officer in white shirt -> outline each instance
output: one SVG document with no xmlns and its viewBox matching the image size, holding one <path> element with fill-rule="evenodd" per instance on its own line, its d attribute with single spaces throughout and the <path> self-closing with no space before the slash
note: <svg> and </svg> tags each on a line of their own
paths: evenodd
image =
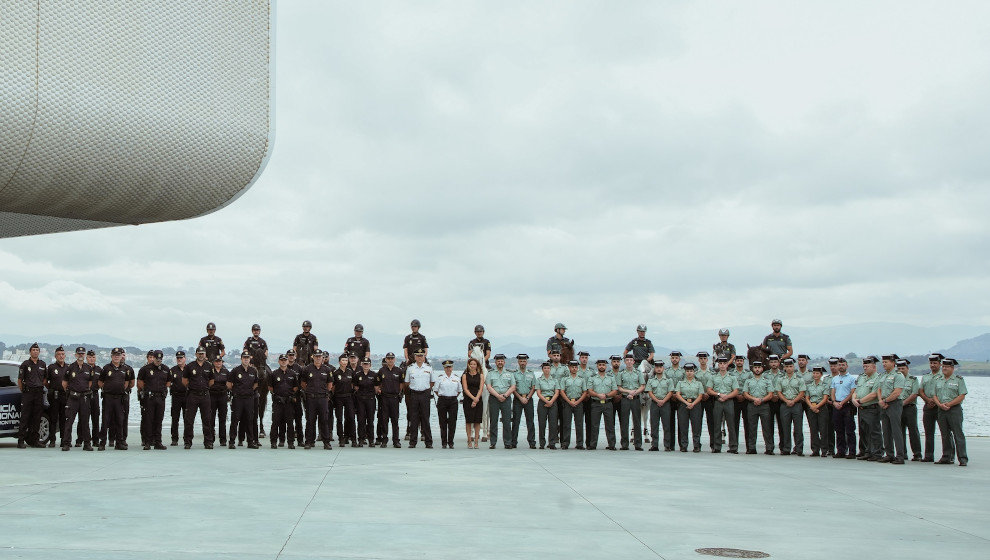
<svg viewBox="0 0 990 560">
<path fill-rule="evenodd" d="M 432 434 L 430 424 L 430 404 L 431 392 L 436 380 L 435 375 L 431 367 L 425 363 L 425 351 L 419 349 L 414 352 L 414 363 L 406 368 L 406 386 L 408 391 L 407 412 L 410 423 L 409 429 L 410 433 L 409 448 L 415 448 L 421 427 L 426 448 L 432 449 Z"/>
<path fill-rule="evenodd" d="M 453 373 L 454 362 L 448 359 L 442 362 L 444 372 L 436 378 L 433 391 L 437 398 L 437 407 L 441 439 L 443 448 L 454 448 L 453 442 L 456 426 L 458 411 L 458 403 L 462 390 L 460 375 Z"/>
</svg>

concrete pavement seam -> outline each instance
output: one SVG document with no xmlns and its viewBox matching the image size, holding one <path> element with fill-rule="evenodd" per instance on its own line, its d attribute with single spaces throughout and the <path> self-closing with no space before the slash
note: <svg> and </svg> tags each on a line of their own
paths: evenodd
<svg viewBox="0 0 990 560">
<path fill-rule="evenodd" d="M 333 469 L 341 452 L 341 448 L 338 446 L 337 451 L 331 464 L 330 464 L 320 482 L 314 490 L 313 494 L 294 524 L 290 533 L 283 545 L 274 559 L 277 560 L 280 558 L 302 519 L 308 510 L 326 479 L 329 474 Z"/>
</svg>

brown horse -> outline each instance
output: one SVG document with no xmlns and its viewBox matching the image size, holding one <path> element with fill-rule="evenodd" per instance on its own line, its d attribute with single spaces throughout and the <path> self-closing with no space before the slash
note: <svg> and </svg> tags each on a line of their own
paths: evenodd
<svg viewBox="0 0 990 560">
<path fill-rule="evenodd" d="M 760 361 L 766 368 L 768 361 L 769 353 L 760 346 L 761 345 L 753 346 L 747 344 L 747 359 L 750 365 L 751 366 L 754 361 Z"/>
</svg>

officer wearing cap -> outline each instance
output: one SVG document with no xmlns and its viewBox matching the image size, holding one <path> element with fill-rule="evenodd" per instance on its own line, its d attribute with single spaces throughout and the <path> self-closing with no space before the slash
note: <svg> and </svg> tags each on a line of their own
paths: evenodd
<svg viewBox="0 0 990 560">
<path fill-rule="evenodd" d="M 343 446 L 350 442 L 352 447 L 359 447 L 356 436 L 354 387 L 358 371 L 350 365 L 352 354 L 346 354 L 347 360 L 347 366 L 342 362 L 340 367 L 335 370 L 332 377 L 332 386 L 334 407 L 337 425 L 339 445 Z"/>
<path fill-rule="evenodd" d="M 669 356 L 671 363 L 669 368 L 665 369 L 665 374 L 671 381 L 675 389 L 677 383 L 685 378 L 685 370 L 680 365 L 682 357 L 682 352 L 675 350 L 670 352 Z M 678 410 L 681 405 L 680 400 L 675 397 L 670 400 L 671 408 L 671 425 L 672 433 L 680 434 L 680 430 L 677 428 L 678 420 Z M 687 441 L 679 441 L 680 447 L 687 447 Z"/>
<path fill-rule="evenodd" d="M 405 377 L 405 386 L 409 394 L 407 401 L 407 415 L 411 421 L 408 428 L 410 448 L 415 448 L 421 429 L 426 448 L 432 448 L 432 432 L 430 424 L 430 396 L 436 380 L 433 370 L 426 362 L 426 348 L 418 349 L 413 355 L 415 362 L 406 368 Z"/>
<path fill-rule="evenodd" d="M 215 335 L 216 330 L 216 326 L 213 322 L 209 322 L 206 327 L 207 335 L 200 339 L 198 346 L 203 348 L 205 352 L 205 356 L 208 364 L 211 364 L 216 357 L 225 355 L 225 347 L 221 338 Z"/>
<path fill-rule="evenodd" d="M 382 398 L 381 415 L 379 421 L 382 431 L 380 447 L 386 449 L 388 440 L 388 429 L 391 424 L 393 443 L 393 448 L 401 448 L 398 429 L 399 406 L 405 381 L 405 371 L 395 365 L 395 354 L 390 352 L 385 355 L 385 364 L 379 369 L 375 378 L 376 391 Z"/>
<path fill-rule="evenodd" d="M 62 428 L 62 451 L 68 451 L 71 446 L 72 426 L 78 414 L 79 420 L 78 432 L 85 443 L 84 451 L 92 451 L 89 423 L 91 387 L 95 377 L 94 370 L 85 360 L 86 349 L 78 346 L 75 351 L 75 361 L 69 365 L 63 384 L 63 390 L 67 392 L 67 404 L 65 424 Z"/>
<path fill-rule="evenodd" d="M 732 438 L 732 446 L 738 449 L 738 439 L 741 434 L 744 441 L 749 429 L 749 419 L 748 410 L 750 401 L 744 395 L 745 382 L 752 377 L 752 373 L 745 368 L 745 357 L 737 354 L 734 359 L 734 367 L 730 370 L 736 379 L 739 392 L 735 399 L 732 422 L 736 438 Z"/>
<path fill-rule="evenodd" d="M 21 363 L 18 370 L 17 384 L 21 394 L 21 402 L 20 421 L 18 433 L 18 447 L 23 449 L 29 445 L 33 447 L 43 447 L 42 443 L 38 441 L 41 415 L 44 408 L 44 392 L 47 367 L 44 361 L 40 359 L 40 346 L 34 342 L 29 349 L 29 358 Z"/>
<path fill-rule="evenodd" d="M 216 424 L 211 421 L 214 426 L 214 433 L 218 434 L 220 446 L 227 446 L 227 422 L 229 397 L 230 393 L 227 384 L 230 372 L 225 366 L 222 357 L 218 356 L 213 359 L 211 372 L 213 382 L 209 390 L 211 410 Z"/>
<path fill-rule="evenodd" d="M 852 403 L 857 409 L 859 417 L 859 427 L 860 437 L 864 445 L 864 454 L 858 458 L 862 460 L 879 461 L 882 456 L 882 445 L 880 429 L 880 416 L 877 402 L 880 377 L 876 372 L 876 364 L 879 360 L 874 356 L 869 356 L 863 359 L 863 373 L 857 378 L 856 387 L 852 395 Z"/>
<path fill-rule="evenodd" d="M 910 438 L 910 442 L 913 456 L 911 461 L 922 461 L 922 451 L 917 419 L 917 408 L 916 403 L 920 385 L 918 378 L 910 374 L 910 361 L 906 359 L 898 359 L 896 363 L 898 372 L 905 377 L 905 386 L 900 396 L 902 410 L 901 419 L 901 432 L 894 437 L 899 436 L 906 448 L 906 431 Z"/>
<path fill-rule="evenodd" d="M 930 372 L 922 376 L 920 381 L 919 396 L 924 402 L 922 414 L 922 424 L 925 436 L 924 455 L 922 462 L 934 462 L 935 432 L 937 422 L 938 408 L 935 403 L 934 397 L 935 391 L 935 382 L 941 375 L 941 361 L 945 357 L 940 353 L 936 352 L 929 355 Z"/>
<path fill-rule="evenodd" d="M 651 430 L 650 434 L 651 442 L 650 451 L 659 451 L 661 436 L 659 430 L 662 424 L 663 432 L 662 436 L 665 452 L 673 451 L 674 441 L 674 435 L 672 430 L 671 417 L 672 413 L 671 402 L 674 396 L 674 385 L 670 378 L 665 375 L 663 360 L 654 359 L 654 373 L 647 382 L 645 390 L 650 400 L 650 422 Z"/>
<path fill-rule="evenodd" d="M 652 360 L 655 354 L 655 350 L 652 342 L 646 338 L 647 326 L 641 324 L 636 326 L 637 336 L 630 341 L 626 346 L 622 355 L 624 359 L 631 351 L 635 365 L 637 368 L 643 360 Z"/>
<path fill-rule="evenodd" d="M 616 443 L 614 416 L 612 412 L 614 396 L 619 393 L 619 388 L 614 377 L 607 374 L 607 361 L 603 359 L 596 360 L 597 372 L 593 375 L 585 379 L 587 390 L 587 397 L 584 402 L 590 402 L 590 411 L 591 419 L 589 431 L 587 435 L 587 449 L 594 450 L 597 446 L 602 417 L 604 418 L 607 445 L 606 449 L 614 451 Z M 628 449 L 628 436 L 623 436 L 625 448 Z"/>
<path fill-rule="evenodd" d="M 761 425 L 766 455 L 774 455 L 774 446 L 773 427 L 769 407 L 769 403 L 772 398 L 775 384 L 763 374 L 763 365 L 761 361 L 752 361 L 750 365 L 752 376 L 746 380 L 743 390 L 744 396 L 750 403 L 748 407 L 749 424 L 746 438 L 747 454 L 756 454 L 756 430 L 758 423 Z"/>
<path fill-rule="evenodd" d="M 90 386 L 91 395 L 89 401 L 90 416 L 88 420 L 91 426 L 90 433 L 93 440 L 97 440 L 101 432 L 100 424 L 101 418 L 99 390 L 98 383 L 98 379 L 102 371 L 96 363 L 96 355 L 94 350 L 91 349 L 86 351 L 85 362 L 90 369 L 92 376 Z M 81 423 L 77 428 L 77 437 L 76 446 L 79 447 L 84 442 L 85 438 Z"/>
<path fill-rule="evenodd" d="M 536 378 L 534 373 L 527 368 L 529 356 L 523 352 L 516 356 L 518 369 L 512 373 L 515 387 L 512 394 L 512 418 L 511 422 L 512 448 L 517 446 L 521 422 L 524 414 L 527 428 L 527 441 L 531 449 L 535 449 L 536 443 L 534 416 L 534 409 L 532 397 L 535 390 Z"/>
<path fill-rule="evenodd" d="M 106 450 L 108 427 L 113 426 L 111 439 L 114 439 L 114 448 L 118 450 L 127 450 L 124 428 L 124 416 L 126 393 L 130 390 L 134 380 L 121 365 L 122 349 L 118 348 L 111 353 L 111 362 L 102 369 L 97 382 L 102 391 L 103 405 L 102 427 L 98 438 L 100 451 Z"/>
<path fill-rule="evenodd" d="M 589 365 L 590 354 L 586 350 L 577 352 L 579 365 L 578 368 L 578 375 L 586 380 L 586 384 L 589 384 L 592 376 L 597 375 L 597 368 L 593 365 Z M 583 409 L 585 432 L 585 442 L 586 449 L 590 444 L 592 429 L 592 425 L 591 401 L 594 399 L 588 398 L 582 402 Z M 558 425 L 560 419 L 558 417 Z"/>
<path fill-rule="evenodd" d="M 834 376 L 838 374 L 838 357 L 831 357 L 827 360 L 829 365 L 822 376 L 822 381 L 828 389 L 828 397 L 824 406 L 824 411 L 826 415 L 824 419 L 825 428 L 825 434 L 823 437 L 821 453 L 825 456 L 834 456 L 836 444 L 835 441 L 835 433 L 833 424 L 834 408 L 830 395 L 831 391 L 831 382 Z"/>
<path fill-rule="evenodd" d="M 355 324 L 353 329 L 354 335 L 346 340 L 344 347 L 344 352 L 349 353 L 357 357 L 360 363 L 364 358 L 370 358 L 371 354 L 370 341 L 363 336 L 364 330 L 363 324 Z"/>
<path fill-rule="evenodd" d="M 462 384 L 459 375 L 453 373 L 454 362 L 450 359 L 442 361 L 443 373 L 437 377 L 433 390 L 437 400 L 436 407 L 437 409 L 441 442 L 444 449 L 454 447 L 454 439 L 456 431 L 457 413 L 457 404 L 462 391 Z"/>
<path fill-rule="evenodd" d="M 141 415 L 140 431 L 142 448 L 146 450 L 150 450 L 151 444 L 147 439 L 147 425 L 149 420 L 149 416 L 146 412 L 147 406 L 145 402 L 146 393 L 139 388 L 137 392 L 137 397 L 140 409 Z M 146 357 L 146 363 L 143 367 L 154 366 L 154 350 L 148 350 Z M 113 437 L 113 433 L 111 430 L 110 434 L 111 440 Z M 127 419 L 125 418 L 124 423 L 126 427 Z M 136 381 L 138 376 L 134 376 Z M 127 405 L 129 409 L 129 403 Z"/>
<path fill-rule="evenodd" d="M 577 374 L 578 362 L 575 360 L 571 360 L 567 363 L 569 374 L 559 379 L 558 384 L 559 394 L 563 401 L 561 406 L 563 410 L 562 419 L 561 436 L 560 440 L 562 449 L 568 449 L 571 438 L 571 427 L 573 422 L 576 430 L 576 444 L 575 449 L 584 450 L 583 402 L 587 397 L 587 381 Z"/>
<path fill-rule="evenodd" d="M 808 367 L 810 359 L 809 355 L 801 353 L 797 355 L 797 368 L 794 373 L 801 378 L 805 383 L 806 385 L 812 381 L 812 370 Z"/>
<path fill-rule="evenodd" d="M 308 450 L 312 448 L 316 440 L 318 423 L 319 438 L 324 443 L 324 449 L 332 449 L 330 442 L 331 435 L 328 414 L 328 395 L 332 374 L 330 368 L 324 364 L 324 353 L 315 351 L 312 356 L 313 362 L 306 367 L 300 381 L 301 388 L 306 394 L 306 424 L 304 448 Z"/>
<path fill-rule="evenodd" d="M 301 368 L 309 365 L 312 361 L 311 357 L 319 345 L 316 335 L 311 333 L 312 324 L 308 319 L 302 322 L 302 328 L 303 332 L 295 336 L 292 346 L 293 355 L 297 355 L 297 362 Z"/>
<path fill-rule="evenodd" d="M 683 453 L 687 451 L 688 426 L 689 422 L 692 429 L 693 452 L 698 453 L 701 449 L 700 440 L 702 425 L 703 408 L 701 404 L 704 392 L 704 384 L 695 378 L 696 364 L 690 362 L 684 365 L 685 378 L 677 383 L 675 387 L 676 396 L 682 405 L 678 412 L 679 416 L 678 420 L 680 449 Z"/>
<path fill-rule="evenodd" d="M 225 382 L 226 387 L 232 394 L 231 419 L 229 437 L 229 449 L 236 449 L 235 440 L 238 434 L 238 426 L 243 427 L 248 441 L 247 448 L 259 450 L 260 446 L 254 409 L 256 393 L 259 386 L 257 368 L 252 365 L 253 353 L 246 350 L 241 353 L 241 364 L 230 371 Z"/>
<path fill-rule="evenodd" d="M 536 379 L 536 395 L 539 400 L 537 411 L 537 417 L 539 432 L 540 449 L 544 449 L 549 438 L 549 449 L 556 449 L 559 431 L 558 425 L 558 401 L 559 397 L 558 380 L 551 375 L 550 362 L 546 361 L 541 364 L 542 375 Z"/>
<path fill-rule="evenodd" d="M 710 355 L 707 351 L 699 351 L 696 355 L 698 362 L 695 374 L 695 378 L 702 383 L 703 387 L 702 401 L 701 405 L 705 419 L 705 423 L 709 436 L 709 445 L 711 450 L 714 451 L 716 438 L 715 436 L 716 428 L 714 420 L 714 402 L 709 396 L 707 391 L 710 386 L 714 373 L 709 367 L 708 362 Z M 721 426 L 717 429 L 721 433 Z"/>
<path fill-rule="evenodd" d="M 791 357 L 793 353 L 793 347 L 791 339 L 788 335 L 781 332 L 782 324 L 781 319 L 773 319 L 771 324 L 772 332 L 765 337 L 760 347 L 769 354 L 776 354 L 781 359 L 785 359 Z"/>
<path fill-rule="evenodd" d="M 784 371 L 775 381 L 775 389 L 777 398 L 780 405 L 780 455 L 789 455 L 793 453 L 798 456 L 803 456 L 803 403 L 806 391 L 806 385 L 802 377 L 795 372 L 795 361 L 791 358 L 783 359 Z M 793 448 L 792 445 L 792 433 L 793 435 Z"/>
<path fill-rule="evenodd" d="M 724 357 L 728 359 L 729 368 L 730 370 L 734 369 L 734 364 L 736 356 L 735 346 L 727 341 L 731 333 L 728 328 L 720 328 L 718 334 L 720 341 L 717 343 L 713 344 L 713 354 L 715 358 Z"/>
<path fill-rule="evenodd" d="M 371 370 L 372 363 L 370 357 L 364 357 L 360 364 L 361 368 L 354 377 L 355 393 L 355 400 L 357 415 L 357 428 L 358 446 L 363 447 L 366 443 L 370 448 L 376 445 L 375 417 L 376 409 L 375 377 L 376 373 Z"/>
<path fill-rule="evenodd" d="M 624 355 L 625 366 L 616 379 L 620 410 L 619 414 L 621 435 L 621 450 L 628 450 L 630 442 L 630 416 L 632 421 L 632 430 L 634 449 L 642 452 L 642 436 L 640 402 L 639 396 L 645 388 L 643 376 L 635 366 L 635 359 L 633 355 Z"/>
<path fill-rule="evenodd" d="M 489 443 L 490 449 L 495 449 L 498 438 L 498 424 L 501 416 L 503 444 L 506 449 L 512 449 L 511 422 L 511 397 L 515 388 L 515 379 L 511 372 L 504 369 L 506 358 L 504 354 L 496 354 L 494 358 L 495 362 L 495 368 L 489 372 L 486 378 L 486 387 L 490 395 L 489 414 L 489 421 L 491 428 Z"/>
<path fill-rule="evenodd" d="M 159 450 L 164 450 L 168 448 L 162 444 L 162 425 L 164 417 L 165 401 L 170 385 L 171 374 L 168 368 L 161 363 L 165 354 L 160 350 L 155 350 L 153 354 L 153 362 L 140 368 L 137 377 L 137 386 L 139 393 L 143 393 L 142 422 L 142 439 L 144 443 L 143 449 L 148 450 L 152 448 Z"/>
<path fill-rule="evenodd" d="M 548 356 L 552 358 L 553 351 L 559 352 L 562 363 L 567 364 L 570 360 L 574 359 L 574 341 L 564 336 L 567 329 L 563 323 L 556 323 L 554 327 L 555 334 L 548 339 L 546 346 Z"/>
<path fill-rule="evenodd" d="M 619 379 L 622 372 L 622 366 L 623 360 L 621 356 L 616 354 L 610 356 L 610 363 L 611 367 L 607 372 L 607 374 L 613 377 L 618 385 Z M 613 421 L 615 424 L 619 424 L 619 414 L 621 407 L 622 394 L 617 391 L 612 400 L 613 402 Z"/>
<path fill-rule="evenodd" d="M 839 358 L 837 362 L 836 373 L 832 378 L 830 384 L 830 401 L 833 407 L 833 426 L 835 434 L 836 451 L 834 457 L 839 458 L 856 459 L 856 452 L 855 407 L 851 401 L 856 382 L 855 378 L 847 373 L 847 369 L 843 367 L 843 359 Z"/>
<path fill-rule="evenodd" d="M 183 437 L 185 449 L 191 449 L 193 438 L 193 428 L 197 411 L 199 412 L 203 435 L 205 449 L 212 449 L 214 440 L 213 415 L 209 390 L 213 383 L 212 366 L 207 360 L 206 347 L 201 346 L 196 349 L 195 356 L 196 360 L 185 367 L 182 382 L 188 390 L 184 415 L 184 430 Z"/>
<path fill-rule="evenodd" d="M 259 391 L 256 397 L 254 406 L 256 415 L 253 430 L 258 431 L 261 438 L 266 437 L 263 424 L 264 413 L 266 408 L 268 391 L 268 368 L 267 364 L 268 352 L 267 342 L 260 337 L 261 329 L 260 324 L 253 324 L 251 328 L 253 334 L 245 342 L 241 350 L 250 353 L 250 364 L 255 367 L 257 374 Z"/>
<path fill-rule="evenodd" d="M 124 371 L 126 376 L 130 381 L 129 386 L 126 392 L 124 401 L 123 438 L 125 442 L 125 449 L 128 435 L 130 407 L 130 395 L 136 384 L 136 372 L 127 362 L 127 358 L 126 353 L 123 348 L 120 348 L 121 352 L 121 367 Z M 149 363 L 153 362 L 154 358 L 150 358 Z"/>
<path fill-rule="evenodd" d="M 478 358 L 480 362 L 484 364 L 486 370 L 491 369 L 489 361 L 492 349 L 490 340 L 484 337 L 485 329 L 483 325 L 479 324 L 474 327 L 475 337 L 468 342 L 467 347 L 467 359 L 474 357 Z M 480 353 L 480 357 L 474 355 L 475 349 Z"/>
<path fill-rule="evenodd" d="M 728 357 L 716 357 L 716 363 L 718 367 L 717 373 L 713 374 L 706 385 L 706 390 L 712 405 L 714 425 L 718 427 L 714 432 L 714 443 L 712 449 L 713 453 L 720 453 L 723 442 L 721 426 L 725 423 L 728 429 L 728 452 L 734 454 L 738 453 L 737 446 L 738 439 L 732 420 L 734 413 L 734 406 L 735 398 L 739 393 L 738 381 L 728 370 Z"/>
<path fill-rule="evenodd" d="M 278 368 L 273 371 L 269 389 L 272 397 L 272 410 L 270 432 L 270 443 L 272 449 L 276 449 L 287 439 L 289 449 L 294 449 L 295 434 L 294 427 L 294 412 L 292 402 L 296 399 L 299 386 L 299 379 L 297 369 L 288 367 L 288 356 L 281 353 L 278 357 Z"/>
<path fill-rule="evenodd" d="M 936 379 L 933 397 L 938 411 L 938 422 L 942 443 L 942 454 L 938 464 L 952 464 L 957 455 L 959 466 L 965 467 L 968 463 L 968 457 L 966 449 L 966 441 L 962 426 L 963 420 L 962 403 L 968 393 L 965 380 L 954 371 L 959 362 L 952 358 L 942 358 L 941 363 L 941 375 Z"/>
<path fill-rule="evenodd" d="M 179 422 L 183 415 L 186 406 L 188 391 L 186 385 L 181 381 L 185 378 L 186 357 L 185 352 L 180 350 L 175 353 L 176 365 L 171 368 L 169 372 L 169 383 L 171 399 L 171 446 L 177 446 L 179 437 Z"/>
<path fill-rule="evenodd" d="M 303 422 L 303 406 L 302 397 L 303 393 L 297 389 L 289 399 L 287 405 L 291 413 L 289 421 L 294 423 L 294 434 L 299 447 L 303 446 L 304 431 Z M 287 362 L 286 369 L 295 373 L 295 381 L 297 385 L 301 382 L 303 372 L 303 368 L 296 359 L 296 351 L 290 348 L 286 353 Z M 285 442 L 284 433 L 280 432 L 279 446 L 284 446 Z M 315 346 L 311 351 L 316 351 Z"/>
<path fill-rule="evenodd" d="M 49 424 L 48 448 L 55 447 L 56 437 L 64 423 L 65 416 L 66 396 L 62 388 L 62 384 L 69 365 L 65 360 L 65 349 L 60 345 L 55 350 L 55 361 L 47 366 L 45 384 L 49 391 L 49 398 L 50 406 L 48 410 Z"/>
<path fill-rule="evenodd" d="M 805 411 L 809 427 L 810 437 L 811 457 L 827 457 L 828 455 L 825 444 L 826 440 L 827 426 L 825 420 L 829 414 L 825 407 L 828 401 L 829 385 L 824 380 L 824 367 L 816 366 L 812 368 L 812 381 L 807 384 L 804 398 L 805 404 Z"/>
<path fill-rule="evenodd" d="M 878 402 L 880 410 L 884 455 L 880 462 L 899 464 L 904 464 L 906 456 L 905 445 L 901 424 L 902 408 L 901 396 L 905 386 L 905 380 L 903 374 L 896 369 L 896 362 L 900 358 L 895 354 L 882 356 L 883 373 L 878 374 L 879 380 L 878 389 Z"/>
</svg>

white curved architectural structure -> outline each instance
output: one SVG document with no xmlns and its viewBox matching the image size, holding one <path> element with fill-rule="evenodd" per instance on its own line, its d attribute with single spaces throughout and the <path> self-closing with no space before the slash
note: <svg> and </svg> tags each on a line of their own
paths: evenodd
<svg viewBox="0 0 990 560">
<path fill-rule="evenodd" d="M 5 237 L 192 218 L 217 210 L 244 192 L 263 170 L 273 144 L 272 46 L 273 32 L 271 0 L 0 0 L 0 237 Z"/>
</svg>

